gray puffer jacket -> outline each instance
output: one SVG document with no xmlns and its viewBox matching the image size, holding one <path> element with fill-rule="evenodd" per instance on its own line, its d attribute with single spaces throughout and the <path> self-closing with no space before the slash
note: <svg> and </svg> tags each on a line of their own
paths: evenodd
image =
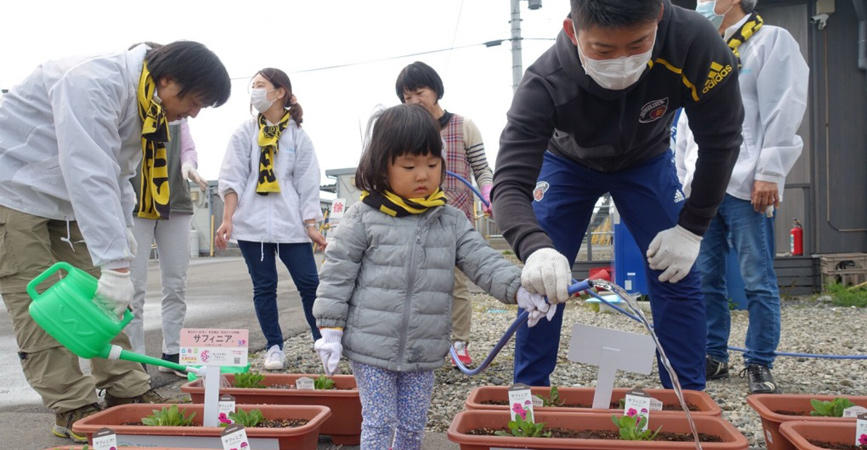
<svg viewBox="0 0 867 450">
<path fill-rule="evenodd" d="M 335 231 L 333 241 L 327 247 L 313 311 L 319 327 L 343 327 L 344 354 L 351 360 L 395 371 L 432 370 L 442 365 L 450 343 L 452 296 L 455 266 L 462 270 L 474 283 L 504 303 L 515 303 L 520 283 L 520 270 L 491 248 L 479 233 L 474 230 L 464 213 L 450 206 L 436 207 L 422 214 L 398 218 L 389 216 L 359 201 L 348 209 Z"/>
</svg>

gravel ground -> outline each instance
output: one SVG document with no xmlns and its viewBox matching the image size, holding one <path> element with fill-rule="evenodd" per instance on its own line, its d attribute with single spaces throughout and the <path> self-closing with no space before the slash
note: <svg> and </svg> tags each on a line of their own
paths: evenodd
<svg viewBox="0 0 867 450">
<path fill-rule="evenodd" d="M 786 300 L 783 306 L 780 351 L 831 354 L 867 354 L 867 309 L 835 307 L 810 300 Z M 779 386 L 788 393 L 867 395 L 867 362 L 863 361 L 779 357 L 773 372 Z M 514 349 L 513 340 L 502 351 L 486 371 L 474 377 L 465 376 L 445 362 L 436 372 L 436 382 L 427 428 L 436 431 L 445 431 L 456 413 L 463 409 L 465 400 L 472 388 L 483 385 L 506 385 L 510 383 Z M 579 302 L 572 302 L 566 308 L 558 365 L 551 377 L 552 384 L 559 386 L 595 386 L 596 367 L 567 361 L 566 357 L 572 325 L 578 323 L 639 333 L 644 331 L 639 324 L 619 314 L 596 312 Z M 723 409 L 724 418 L 733 423 L 749 440 L 752 447 L 764 447 L 760 418 L 746 403 L 747 390 L 746 379 L 736 376 L 744 366 L 740 354 L 731 354 L 730 379 L 709 382 L 707 391 Z M 484 294 L 473 294 L 474 310 L 471 353 L 479 363 L 515 317 L 516 307 L 504 305 Z M 288 364 L 287 373 L 322 373 L 321 365 L 307 333 L 287 339 L 285 349 Z M 614 387 L 660 387 L 655 366 L 653 372 L 648 376 L 618 372 Z M 733 311 L 731 346 L 743 347 L 747 324 L 747 311 Z M 251 355 L 253 369 L 261 369 L 261 353 Z M 340 373 L 351 374 L 348 363 L 342 359 L 339 369 Z"/>
</svg>

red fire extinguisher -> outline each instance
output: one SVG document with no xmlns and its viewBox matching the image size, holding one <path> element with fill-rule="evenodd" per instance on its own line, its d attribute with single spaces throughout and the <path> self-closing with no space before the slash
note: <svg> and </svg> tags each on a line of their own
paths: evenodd
<svg viewBox="0 0 867 450">
<path fill-rule="evenodd" d="M 790 230 L 790 251 L 791 255 L 795 256 L 799 256 L 803 255 L 803 229 L 800 223 L 797 219 L 794 219 L 793 226 Z"/>
</svg>

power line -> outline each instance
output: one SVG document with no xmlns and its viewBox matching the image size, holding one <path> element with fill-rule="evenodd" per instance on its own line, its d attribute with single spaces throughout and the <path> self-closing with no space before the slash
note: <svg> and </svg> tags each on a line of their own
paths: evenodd
<svg viewBox="0 0 867 450">
<path fill-rule="evenodd" d="M 298 70 L 290 71 L 289 74 L 295 74 L 329 70 L 376 63 L 424 55 L 439 53 L 456 50 L 482 46 L 489 47 L 498 46 L 505 42 L 511 42 L 512 38 L 506 38 L 479 43 L 469 44 L 458 46 L 452 46 L 445 48 L 423 51 L 400 55 L 384 57 L 370 60 L 330 65 Z M 543 40 L 552 41 L 556 39 L 552 38 L 521 38 L 524 40 Z M 251 76 L 235 77 L 230 78 L 233 80 L 245 80 L 253 77 Z"/>
</svg>

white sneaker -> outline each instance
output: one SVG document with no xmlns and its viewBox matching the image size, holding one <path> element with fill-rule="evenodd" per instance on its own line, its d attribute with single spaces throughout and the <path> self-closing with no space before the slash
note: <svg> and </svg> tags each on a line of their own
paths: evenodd
<svg viewBox="0 0 867 450">
<path fill-rule="evenodd" d="M 264 368 L 267 370 L 280 370 L 284 369 L 285 357 L 284 353 L 277 344 L 269 348 L 266 354 L 264 364 Z"/>
</svg>

